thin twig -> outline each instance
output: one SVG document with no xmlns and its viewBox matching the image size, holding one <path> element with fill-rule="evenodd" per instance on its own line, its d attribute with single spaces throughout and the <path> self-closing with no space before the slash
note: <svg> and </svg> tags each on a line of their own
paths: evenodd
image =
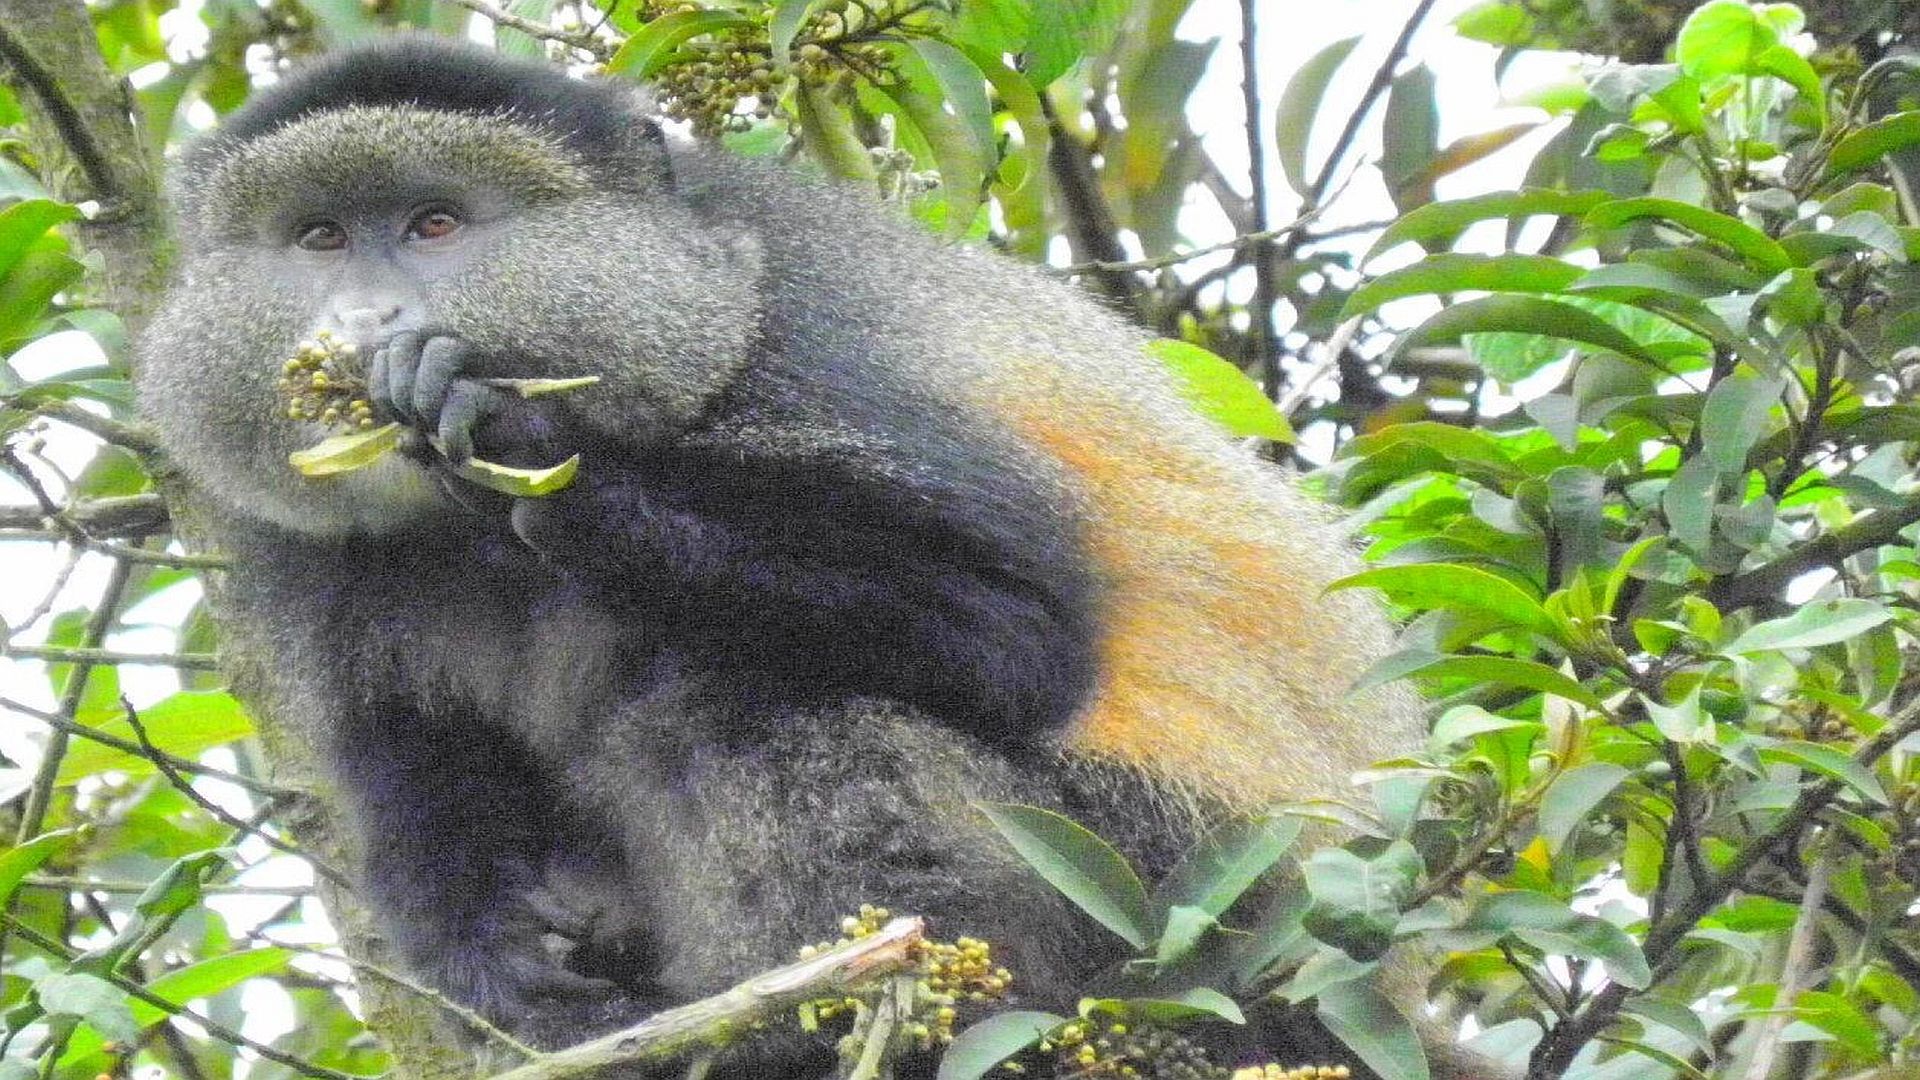
<svg viewBox="0 0 1920 1080">
<path fill-rule="evenodd" d="M 214 1038 L 252 1051 L 262 1057 L 317 1080 L 366 1080 L 359 1077 L 309 1062 L 248 1037 L 185 1005 L 164 998 L 118 972 L 94 972 L 129 995 L 170 1015 L 184 1018 L 198 1025 Z M 36 930 L 9 913 L 1 917 L 6 927 L 37 948 L 69 963 L 77 957 L 73 951 Z"/>
<path fill-rule="evenodd" d="M 562 30 L 544 23 L 528 19 L 495 6 L 487 0 L 446 0 L 484 17 L 501 27 L 513 29 L 538 39 L 554 41 L 588 54 L 603 62 L 611 56 L 611 49 L 608 43 L 589 34 Z"/>
<path fill-rule="evenodd" d="M 126 721 L 138 740 L 143 755 L 153 762 L 165 779 L 202 810 L 229 827 L 257 838 L 276 850 L 307 862 L 318 873 L 343 886 L 349 886 L 349 879 L 313 854 L 291 843 L 233 815 L 194 789 L 191 780 L 176 770 L 150 739 L 137 711 L 123 694 L 120 700 Z"/>
<path fill-rule="evenodd" d="M 97 880 L 68 876 L 37 875 L 26 878 L 21 884 L 25 887 L 68 892 L 139 895 L 149 889 L 153 882 L 128 880 Z M 201 886 L 201 892 L 211 895 L 278 896 L 312 896 L 315 891 L 311 886 L 299 885 L 274 886 L 227 883 L 209 883 Z"/>
<path fill-rule="evenodd" d="M 237 773 L 211 766 L 156 749 L 149 751 L 133 741 L 122 739 L 52 712 L 41 710 L 9 698 L 0 698 L 0 709 L 19 713 L 51 726 L 66 735 L 86 739 L 137 757 L 158 761 L 163 758 L 172 768 L 234 784 L 263 797 L 284 799 L 295 797 L 300 793 Z"/>
<path fill-rule="evenodd" d="M 218 671 L 217 656 L 207 653 L 138 653 L 90 647 L 67 647 L 8 643 L 0 652 L 0 657 L 11 659 L 40 660 L 45 662 L 105 665 L 138 664 L 201 671 Z M 122 561 L 117 565 L 128 566 L 132 564 Z"/>
<path fill-rule="evenodd" d="M 325 947 L 279 941 L 256 931 L 246 935 L 249 940 L 345 964 L 354 971 L 368 974 L 430 1002 L 438 1008 L 455 1017 L 472 1030 L 524 1059 L 533 1059 L 541 1052 L 493 1024 L 478 1012 L 447 997 L 439 991 L 421 984 L 383 965 L 359 959 L 340 951 Z"/>
<path fill-rule="evenodd" d="M 1283 415 L 1289 416 L 1306 401 L 1313 387 L 1325 377 L 1337 370 L 1341 358 L 1350 346 L 1363 322 L 1363 317 L 1357 316 L 1342 323 L 1326 342 L 1323 355 L 1313 368 L 1276 401 L 1276 409 Z"/>
<path fill-rule="evenodd" d="M 1376 69 L 1358 105 L 1349 115 L 1325 163 L 1306 194 L 1306 205 L 1320 205 L 1336 174 L 1340 163 L 1351 149 L 1365 120 L 1379 99 L 1391 85 L 1400 62 L 1406 55 L 1412 39 L 1435 5 L 1435 0 L 1419 0 L 1402 27 L 1388 54 Z"/>
<path fill-rule="evenodd" d="M 1256 0 L 1240 0 L 1240 56 L 1242 67 L 1243 132 L 1249 157 L 1250 204 L 1255 233 L 1269 231 L 1265 159 L 1267 139 L 1260 108 L 1257 68 L 1257 39 Z M 1278 301 L 1274 253 L 1270 245 L 1262 241 L 1250 251 L 1256 284 L 1249 308 L 1248 356 L 1268 397 L 1277 400 L 1282 394 L 1281 360 L 1274 341 L 1273 318 Z M 1309 203 L 1308 210 L 1320 205 L 1317 201 Z"/>
<path fill-rule="evenodd" d="M 1043 269 L 1049 273 L 1067 276 L 1104 273 L 1150 271 L 1163 269 L 1223 252 L 1240 250 L 1287 237 L 1319 217 L 1324 210 L 1313 210 L 1283 225 L 1256 232 L 1243 233 L 1228 240 L 1190 251 L 1128 261 L 1090 261 Z"/>
<path fill-rule="evenodd" d="M 72 401 L 60 400 L 37 403 L 31 410 L 38 415 L 65 423 L 85 431 L 108 443 L 130 451 L 144 458 L 154 457 L 162 453 L 156 434 L 144 425 L 127 423 L 97 414 Z"/>
<path fill-rule="evenodd" d="M 168 509 L 163 498 L 155 493 L 94 499 L 83 499 L 53 510 L 94 538 L 119 538 L 144 536 L 166 528 L 170 522 Z M 0 530 L 28 530 L 45 528 L 49 514 L 40 507 L 10 505 L 0 507 Z"/>
</svg>

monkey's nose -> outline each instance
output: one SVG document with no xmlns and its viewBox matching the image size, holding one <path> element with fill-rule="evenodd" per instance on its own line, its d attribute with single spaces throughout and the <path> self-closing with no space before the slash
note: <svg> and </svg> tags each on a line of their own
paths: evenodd
<svg viewBox="0 0 1920 1080">
<path fill-rule="evenodd" d="M 338 317 L 339 328 L 350 341 L 365 342 L 388 336 L 395 329 L 393 325 L 403 311 L 400 304 L 390 304 L 385 306 L 359 307 L 342 311 Z"/>
</svg>

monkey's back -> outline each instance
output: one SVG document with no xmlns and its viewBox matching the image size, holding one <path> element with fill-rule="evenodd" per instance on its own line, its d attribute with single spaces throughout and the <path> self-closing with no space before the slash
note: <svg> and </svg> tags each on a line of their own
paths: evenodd
<svg viewBox="0 0 1920 1080">
<path fill-rule="evenodd" d="M 1067 736 L 1073 750 L 1142 770 L 1171 786 L 1244 808 L 1350 790 L 1352 772 L 1420 744 L 1424 729 L 1413 695 L 1396 687 L 1350 693 L 1353 682 L 1391 646 L 1388 623 L 1372 600 L 1353 592 L 1324 593 L 1327 583 L 1361 567 L 1351 544 L 1327 508 L 1194 411 L 1163 366 L 1144 351 L 1148 337 L 1078 288 L 991 252 L 941 242 L 865 199 L 756 166 L 722 165 L 735 198 L 756 207 L 768 235 L 792 234 L 819 272 L 813 289 L 838 289 L 840 317 L 905 328 L 882 351 L 905 370 L 872 374 L 928 387 L 959 413 L 961 427 L 1041 451 L 1043 478 L 1072 502 L 1080 547 L 1101 585 L 1097 686 Z"/>
</svg>

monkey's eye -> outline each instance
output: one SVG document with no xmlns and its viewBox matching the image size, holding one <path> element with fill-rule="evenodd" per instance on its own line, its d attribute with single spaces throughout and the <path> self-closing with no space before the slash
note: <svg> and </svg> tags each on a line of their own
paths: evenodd
<svg viewBox="0 0 1920 1080">
<path fill-rule="evenodd" d="M 346 230 L 336 222 L 326 221 L 318 221 L 308 223 L 300 227 L 297 233 L 295 243 L 301 249 L 312 251 L 336 251 L 346 249 L 348 242 Z"/>
<path fill-rule="evenodd" d="M 459 230 L 465 222 L 457 209 L 444 205 L 433 205 L 423 209 L 412 218 L 407 227 L 406 238 L 410 240 L 432 240 L 446 237 Z"/>
</svg>

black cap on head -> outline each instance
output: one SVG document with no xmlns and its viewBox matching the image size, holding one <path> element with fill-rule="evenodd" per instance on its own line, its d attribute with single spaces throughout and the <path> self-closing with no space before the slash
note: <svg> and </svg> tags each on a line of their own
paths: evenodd
<svg viewBox="0 0 1920 1080">
<path fill-rule="evenodd" d="M 215 151 L 259 138 L 311 114 L 355 106 L 412 105 L 430 109 L 486 115 L 507 114 L 550 130 L 587 159 L 597 159 L 630 145 L 636 134 L 658 140 L 658 126 L 637 112 L 633 88 L 609 81 L 575 79 L 550 63 L 502 57 L 472 44 L 421 35 L 406 35 L 346 51 L 294 70 L 282 82 L 263 91 L 229 117 L 196 150 Z"/>
</svg>

